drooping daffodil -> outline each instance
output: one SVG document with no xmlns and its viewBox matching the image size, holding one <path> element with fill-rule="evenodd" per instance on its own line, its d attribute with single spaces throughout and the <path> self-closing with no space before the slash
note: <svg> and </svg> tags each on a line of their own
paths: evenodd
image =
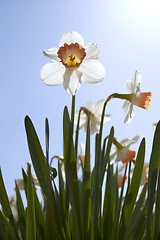
<svg viewBox="0 0 160 240">
<path fill-rule="evenodd" d="M 90 102 L 89 101 L 86 105 L 86 107 L 81 107 L 80 121 L 79 128 L 81 129 L 83 128 L 86 132 L 87 128 L 88 116 L 89 112 L 91 113 L 90 124 L 90 133 L 91 135 L 99 131 L 100 127 L 102 112 L 105 100 L 103 99 L 93 104 Z M 110 115 L 106 114 L 105 113 L 104 120 L 103 124 L 104 123 L 110 120 Z M 75 124 L 77 124 L 79 112 L 78 110 L 75 114 Z"/>
<path fill-rule="evenodd" d="M 63 83 L 64 88 L 73 95 L 75 95 L 80 86 L 82 81 L 89 83 L 96 83 L 100 81 L 104 78 L 105 74 L 105 70 L 103 64 L 96 60 L 99 54 L 99 50 L 96 43 L 89 43 L 84 46 L 84 41 L 81 35 L 75 31 L 64 33 L 59 42 L 59 48 L 51 48 L 43 52 L 45 56 L 50 58 L 55 62 L 45 64 L 41 69 L 40 76 L 44 83 L 48 85 L 53 86 L 58 85 Z"/>
<path fill-rule="evenodd" d="M 139 139 L 140 137 L 141 136 L 137 135 L 132 139 L 126 138 L 119 142 L 114 138 L 114 141 L 113 141 L 116 147 L 117 148 L 112 149 L 110 155 L 110 163 L 113 164 L 115 158 L 115 162 L 120 162 L 120 161 L 124 164 L 126 164 L 130 162 L 130 161 L 134 161 L 134 160 L 136 153 L 137 152 L 129 149 L 131 145 L 136 143 Z"/>
<path fill-rule="evenodd" d="M 135 105 L 144 109 L 148 109 L 151 99 L 151 92 L 141 92 L 140 88 L 141 80 L 142 79 L 141 75 L 139 71 L 136 71 L 134 76 L 132 80 L 130 80 L 126 81 L 126 86 L 131 93 L 132 94 L 127 94 L 126 97 L 127 100 L 125 102 L 123 106 L 124 111 L 126 112 L 129 107 L 129 110 L 127 115 L 124 121 L 124 123 L 131 122 L 134 116 L 133 105 Z"/>
</svg>

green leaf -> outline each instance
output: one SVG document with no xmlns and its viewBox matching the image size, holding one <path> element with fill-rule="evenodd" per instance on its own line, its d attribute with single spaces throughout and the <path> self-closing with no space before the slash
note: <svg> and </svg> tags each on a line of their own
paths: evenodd
<svg viewBox="0 0 160 240">
<path fill-rule="evenodd" d="M 133 232 L 133 239 L 137 240 L 138 239 L 144 239 L 144 235 L 146 230 L 146 224 L 147 208 L 147 200 L 146 202 L 145 200 L 144 205 L 141 211 L 140 212 L 139 216 L 136 221 L 136 225 Z"/>
<path fill-rule="evenodd" d="M 73 128 L 69 118 L 69 114 L 67 108 L 67 107 L 64 108 L 63 121 L 63 136 L 64 142 L 64 158 L 66 177 L 67 181 L 66 182 L 69 190 L 69 194 L 73 210 L 74 218 L 76 229 L 77 239 L 82 239 L 82 226 L 81 222 L 80 203 L 80 199 L 78 182 L 76 164 L 76 158 L 75 153 L 72 136 L 73 131 Z"/>
<path fill-rule="evenodd" d="M 158 239 L 159 236 L 160 238 L 160 169 L 159 171 L 158 183 L 157 188 L 156 201 L 155 210 L 155 214 L 154 229 L 154 239 Z"/>
<path fill-rule="evenodd" d="M 108 162 L 110 159 L 110 157 L 109 159 L 112 144 L 114 135 L 114 127 L 112 127 L 110 131 L 110 132 L 108 140 L 107 148 L 106 150 L 104 159 L 101 159 L 104 161 L 101 161 L 101 165 L 100 172 L 101 170 L 100 177 L 100 186 L 104 185 L 103 184 L 104 175 L 106 170 L 106 166 Z"/>
<path fill-rule="evenodd" d="M 6 190 L 4 184 L 2 175 L 1 170 L 0 168 L 0 202 L 2 206 L 3 211 L 5 215 L 9 220 L 10 225 L 12 230 L 13 236 L 14 234 L 15 239 L 19 239 L 18 232 L 17 232 L 15 220 L 12 213 L 9 201 Z"/>
<path fill-rule="evenodd" d="M 57 172 L 56 168 L 50 167 L 50 171 L 51 177 L 52 180 L 56 178 L 57 176 Z"/>
<path fill-rule="evenodd" d="M 145 140 L 144 137 L 140 145 L 137 156 L 134 170 L 131 183 L 129 187 L 128 193 L 124 203 L 120 225 L 119 239 L 123 239 L 127 226 L 129 220 L 131 216 L 134 206 L 138 192 L 142 175 L 143 165 L 144 165 L 145 147 Z"/>
<path fill-rule="evenodd" d="M 22 238 L 23 239 L 25 239 L 26 233 L 26 214 L 24 208 L 22 199 L 20 194 L 19 189 L 15 181 L 16 199 L 17 204 L 18 216 L 18 221 L 19 225 Z"/>
<path fill-rule="evenodd" d="M 87 127 L 86 143 L 85 156 L 85 160 L 83 172 L 83 201 L 83 229 L 84 239 L 90 239 L 91 237 L 91 181 L 90 162 L 90 119 L 91 115 L 89 112 Z"/>
<path fill-rule="evenodd" d="M 150 159 L 149 169 L 148 186 L 148 197 L 147 216 L 147 220 L 146 235 L 146 239 L 150 240 L 151 238 L 152 240 L 151 223 L 152 215 L 154 202 L 155 200 L 155 191 L 157 179 L 158 172 L 159 168 L 160 160 L 160 121 L 157 125 L 155 132 L 153 143 L 152 151 Z"/>
<path fill-rule="evenodd" d="M 47 173 L 46 171 L 47 176 L 46 193 L 46 199 L 47 197 L 46 206 L 46 239 L 48 240 L 57 239 L 58 229 L 57 230 L 56 216 L 55 201 L 55 197 L 52 185 L 50 179 L 50 168 L 47 160 Z"/>
<path fill-rule="evenodd" d="M 27 182 L 27 216 L 26 233 L 26 240 L 36 240 L 36 231 L 35 214 L 35 207 L 34 196 L 32 180 L 31 171 L 29 166 L 29 170 Z"/>
<path fill-rule="evenodd" d="M 128 240 L 130 237 L 136 225 L 141 212 L 141 210 L 143 206 L 145 203 L 145 199 L 147 188 L 147 184 L 145 184 L 138 200 L 135 206 L 134 210 L 128 223 L 124 238 L 124 240 Z"/>
<path fill-rule="evenodd" d="M 34 127 L 29 117 L 27 115 L 25 118 L 25 125 L 27 137 L 29 150 L 30 152 L 31 157 L 34 168 L 35 171 L 39 182 L 45 194 L 46 182 L 46 160 L 41 147 L 39 140 Z"/>
<path fill-rule="evenodd" d="M 37 229 L 39 233 L 39 235 L 42 237 L 39 239 L 45 239 L 46 233 L 46 221 L 45 216 L 43 212 L 42 207 L 39 201 L 38 196 L 37 196 L 35 187 L 33 187 L 34 196 L 35 210 L 36 223 Z M 26 195 L 26 199 L 27 197 L 27 179 L 28 177 L 24 169 L 22 169 L 23 178 L 24 184 L 24 188 Z"/>
<path fill-rule="evenodd" d="M 113 238 L 113 240 L 115 235 L 117 237 L 119 234 L 119 223 L 121 215 L 122 210 L 123 208 L 122 209 L 123 204 L 122 204 L 123 202 L 124 188 L 127 171 L 128 165 L 128 163 L 125 168 L 124 177 L 123 175 L 123 180 L 120 193 L 120 197 L 117 196 L 116 201 L 117 201 L 117 205 L 115 207 L 115 215 L 114 219 L 115 219 L 114 225 Z M 116 176 L 115 174 L 116 179 L 116 183 L 115 183 L 118 189 L 118 168 L 116 171 Z"/>
<path fill-rule="evenodd" d="M 3 231 L 1 228 L 0 231 L 1 229 L 0 233 L 4 240 L 5 239 L 10 239 L 8 240 L 16 239 L 14 234 L 12 230 L 9 222 L 5 215 L 4 215 L 2 211 L 0 211 L 0 225 L 4 226 L 3 227 Z"/>
<path fill-rule="evenodd" d="M 113 222 L 114 214 L 115 200 L 113 195 L 114 191 L 114 186 L 113 169 L 113 165 L 109 165 L 111 164 L 109 162 L 108 166 L 106 182 L 105 187 L 105 192 L 103 208 L 103 239 L 107 239 L 111 238 L 113 231 Z"/>
<path fill-rule="evenodd" d="M 49 123 L 47 118 L 46 117 L 45 124 L 45 131 L 46 145 L 46 158 L 48 162 L 49 160 Z"/>
<path fill-rule="evenodd" d="M 35 213 L 36 221 L 37 231 L 39 232 L 40 238 L 41 239 L 45 239 L 46 233 L 46 221 L 45 216 L 43 212 L 42 207 L 40 203 L 37 195 L 36 192 L 35 188 L 33 188 L 34 195 L 35 209 Z"/>
</svg>

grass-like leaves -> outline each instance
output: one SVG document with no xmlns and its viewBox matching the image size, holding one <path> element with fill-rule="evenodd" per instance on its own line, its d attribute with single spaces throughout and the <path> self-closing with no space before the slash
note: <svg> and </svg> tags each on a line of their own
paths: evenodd
<svg viewBox="0 0 160 240">
<path fill-rule="evenodd" d="M 43 199 L 43 203 L 39 200 L 29 164 L 27 172 L 22 169 L 24 188 L 27 200 L 27 208 L 25 205 L 17 184 L 15 184 L 16 198 L 16 204 L 18 219 L 13 215 L 11 204 L 6 191 L 1 171 L 0 172 L 0 201 L 1 205 L 0 218 L 0 239 L 64 239 L 76 239 L 80 240 L 91 239 L 108 239 L 115 240 L 122 239 L 126 240 L 135 239 L 159 239 L 160 235 L 160 122 L 157 126 L 155 133 L 149 167 L 149 175 L 148 182 L 144 186 L 140 188 L 140 184 L 142 175 L 145 155 L 145 138 L 141 142 L 137 156 L 134 164 L 126 165 L 123 181 L 120 190 L 118 187 L 118 173 L 115 169 L 114 165 L 110 164 L 110 155 L 114 134 L 114 129 L 112 126 L 109 136 L 102 140 L 102 124 L 100 133 L 96 135 L 95 148 L 95 165 L 91 170 L 90 139 L 90 123 L 91 115 L 89 114 L 86 134 L 85 159 L 84 165 L 81 166 L 82 172 L 81 178 L 78 177 L 77 156 L 79 129 L 79 125 L 76 130 L 75 144 L 73 135 L 74 113 L 74 104 L 75 99 L 73 97 L 71 115 L 70 119 L 67 107 L 64 108 L 63 119 L 63 133 L 64 163 L 58 160 L 58 171 L 49 165 L 49 124 L 47 118 L 45 122 L 45 127 L 46 147 L 44 156 L 42 148 L 33 124 L 28 116 L 25 119 L 25 123 L 28 145 L 34 169 L 41 188 Z M 135 167 L 131 175 L 131 166 Z M 58 186 L 54 179 L 54 178 L 58 178 Z M 61 167 L 64 164 L 65 173 Z M 128 178 L 127 183 L 125 183 L 125 178 Z"/>
</svg>

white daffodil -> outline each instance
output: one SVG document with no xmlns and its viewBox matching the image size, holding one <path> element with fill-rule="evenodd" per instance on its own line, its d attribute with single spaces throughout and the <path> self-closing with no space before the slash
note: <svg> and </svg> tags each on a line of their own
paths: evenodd
<svg viewBox="0 0 160 240">
<path fill-rule="evenodd" d="M 140 185 L 141 186 L 148 182 L 149 167 L 149 163 L 147 162 L 145 163 L 144 164 L 142 172 L 142 175 Z M 134 168 L 132 168 L 131 171 L 132 175 L 134 171 Z"/>
<path fill-rule="evenodd" d="M 84 45 L 84 41 L 82 37 L 78 32 L 72 31 L 73 32 L 68 32 L 64 34 L 60 39 L 59 44 L 59 48 L 52 48 L 44 51 L 44 55 L 52 59 L 55 63 L 48 63 L 43 66 L 40 73 L 41 78 L 45 84 L 53 86 L 58 85 L 63 83 L 64 88 L 73 95 L 75 95 L 81 84 L 81 81 L 89 83 L 96 83 L 100 81 L 104 78 L 105 74 L 105 70 L 103 65 L 98 61 L 92 59 L 98 59 L 99 51 L 96 43 L 89 43 L 86 45 Z"/>
<path fill-rule="evenodd" d="M 127 94 L 129 95 L 125 98 L 127 99 L 124 104 L 123 107 L 124 111 L 126 112 L 129 106 L 129 111 L 124 121 L 124 123 L 131 122 L 134 116 L 133 105 L 135 105 L 142 108 L 147 109 L 148 109 L 151 99 L 151 92 L 141 92 L 140 90 L 141 78 L 142 80 L 141 75 L 139 71 L 136 71 L 134 76 L 133 80 L 130 80 L 126 81 L 126 86 L 131 93 L 132 94 Z"/>
<path fill-rule="evenodd" d="M 17 179 L 15 180 L 17 185 L 19 189 L 20 190 L 22 190 L 20 191 L 24 190 L 24 183 L 23 179 Z M 36 189 L 41 187 L 40 186 L 40 185 L 36 176 L 32 174 L 32 178 Z"/>
<path fill-rule="evenodd" d="M 137 135 L 132 139 L 131 140 L 127 138 L 122 140 L 121 142 L 117 142 L 116 138 L 115 140 L 114 138 L 114 143 L 116 146 L 116 148 L 112 149 L 110 155 L 110 163 L 113 164 L 114 160 L 114 158 L 116 162 L 117 162 L 121 161 L 123 164 L 127 164 L 129 162 L 134 160 L 136 153 L 136 151 L 133 151 L 129 149 L 130 147 L 130 145 L 134 144 L 139 140 L 140 136 L 138 135 Z M 115 155 L 116 156 L 116 160 L 115 157 Z"/>
<path fill-rule="evenodd" d="M 84 143 L 80 143 L 80 152 L 78 156 L 77 157 L 77 171 L 79 171 L 81 165 L 82 166 L 83 165 L 84 167 L 85 159 L 85 144 Z"/>
<path fill-rule="evenodd" d="M 89 111 L 91 113 L 90 126 L 90 134 L 94 134 L 95 132 L 99 131 L 100 127 L 100 125 L 102 113 L 103 108 L 105 100 L 101 100 L 93 104 L 90 102 L 87 103 L 86 106 L 81 108 L 82 109 L 80 117 L 80 122 L 79 129 L 84 128 L 85 132 L 87 129 L 87 124 Z M 110 115 L 106 114 L 105 113 L 104 119 L 104 123 L 110 120 Z M 78 110 L 75 114 L 75 124 L 77 124 L 78 117 L 79 113 L 79 111 Z"/>
<path fill-rule="evenodd" d="M 124 175 L 122 174 L 118 174 L 117 179 L 118 188 L 121 188 L 122 186 L 123 181 L 124 177 Z M 125 176 L 125 182 L 127 180 L 127 176 Z"/>
<path fill-rule="evenodd" d="M 149 163 L 147 162 L 145 163 L 144 164 L 142 174 L 140 186 L 141 184 L 141 186 L 148 182 L 148 178 L 149 168 Z"/>
<path fill-rule="evenodd" d="M 18 221 L 18 211 L 16 202 L 14 197 L 12 196 L 10 196 L 9 199 L 9 201 L 12 213 L 16 221 Z"/>
</svg>

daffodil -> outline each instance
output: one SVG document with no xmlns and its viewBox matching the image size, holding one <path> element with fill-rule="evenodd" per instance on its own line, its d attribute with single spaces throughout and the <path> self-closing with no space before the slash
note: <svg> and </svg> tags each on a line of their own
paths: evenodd
<svg viewBox="0 0 160 240">
<path fill-rule="evenodd" d="M 22 179 L 17 179 L 15 180 L 17 185 L 19 189 L 20 190 L 22 190 L 20 191 L 24 190 L 24 180 Z M 32 178 L 34 183 L 35 189 L 40 188 L 40 186 L 39 182 L 37 178 L 34 174 L 32 174 Z"/>
<path fill-rule="evenodd" d="M 142 174 L 140 185 L 143 185 L 148 182 L 148 178 L 149 168 L 149 163 L 147 162 L 145 163 L 144 164 Z"/>
<path fill-rule="evenodd" d="M 9 202 L 11 209 L 13 215 L 16 221 L 18 221 L 19 217 L 18 219 L 18 211 L 16 202 L 14 196 L 10 196 L 9 198 Z"/>
<path fill-rule="evenodd" d="M 98 59 L 99 51 L 96 43 L 89 43 L 86 45 L 84 45 L 84 41 L 82 37 L 78 32 L 72 31 L 73 32 L 68 32 L 64 34 L 60 39 L 59 44 L 59 48 L 51 48 L 43 52 L 45 56 L 50 58 L 55 62 L 45 64 L 41 69 L 40 76 L 44 83 L 48 85 L 53 86 L 58 85 L 63 83 L 64 88 L 73 95 L 75 95 L 80 86 L 82 81 L 89 83 L 96 83 L 100 81 L 104 78 L 105 74 L 105 70 L 103 65 L 98 61 L 94 59 Z"/>
<path fill-rule="evenodd" d="M 118 174 L 117 178 L 117 182 L 118 188 L 121 188 L 122 186 L 123 181 L 124 177 L 124 175 L 122 174 Z M 128 180 L 127 179 L 127 176 L 125 176 L 125 180 L 124 181 Z"/>
<path fill-rule="evenodd" d="M 127 100 L 125 102 L 123 108 L 125 112 L 126 112 L 129 107 L 129 110 L 127 115 L 124 121 L 125 123 L 130 122 L 131 122 L 134 116 L 133 105 L 135 105 L 144 109 L 148 109 L 151 99 L 151 92 L 141 92 L 140 90 L 141 78 L 142 80 L 141 75 L 139 71 L 136 71 L 134 76 L 133 80 L 129 80 L 126 82 L 126 86 L 131 93 L 132 94 L 127 94 L 126 97 Z"/>
<path fill-rule="evenodd" d="M 129 149 L 131 145 L 136 143 L 139 139 L 139 138 L 141 136 L 137 135 L 132 139 L 131 140 L 127 138 L 122 140 L 123 141 L 119 142 L 114 138 L 114 143 L 116 146 L 117 147 L 111 150 L 110 159 L 111 165 L 114 161 L 114 158 L 116 162 L 120 162 L 120 161 L 124 164 L 126 164 L 130 162 L 130 161 L 134 161 L 135 155 L 136 155 L 136 151 L 133 151 Z M 116 156 L 116 160 L 115 158 Z"/>
<path fill-rule="evenodd" d="M 90 111 L 91 115 L 90 124 L 90 134 L 94 134 L 94 133 L 99 131 L 100 127 L 100 125 L 102 113 L 103 108 L 105 100 L 101 100 L 93 104 L 90 102 L 89 101 L 86 105 L 86 107 L 81 107 L 81 108 L 80 123 L 79 127 L 80 129 L 84 128 L 85 132 L 87 129 L 88 115 Z M 110 115 L 106 114 L 105 113 L 104 119 L 104 123 L 110 120 Z M 77 121 L 79 112 L 78 110 L 75 114 L 75 124 L 77 124 Z"/>
<path fill-rule="evenodd" d="M 80 143 L 80 152 L 78 156 L 77 157 L 77 171 L 79 171 L 80 167 L 83 166 L 84 166 L 85 160 L 85 144 L 84 143 Z"/>
</svg>

